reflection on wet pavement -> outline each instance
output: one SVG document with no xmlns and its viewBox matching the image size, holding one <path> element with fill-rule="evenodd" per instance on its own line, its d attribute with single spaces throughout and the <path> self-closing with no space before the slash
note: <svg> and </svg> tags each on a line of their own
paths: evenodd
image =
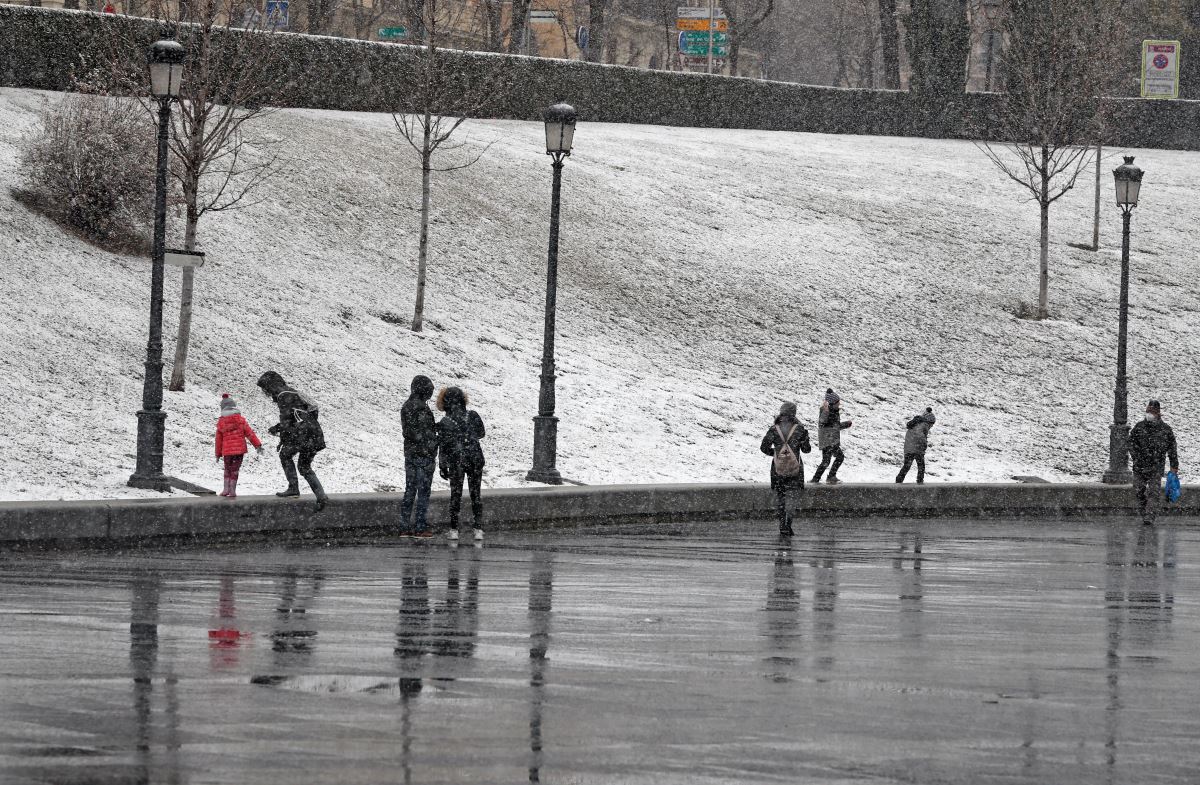
<svg viewBox="0 0 1200 785">
<path fill-rule="evenodd" d="M 0 562 L 0 783 L 451 783 L 455 782 L 788 783 L 1137 783 L 1193 781 L 1200 764 L 1199 577 L 1200 530 L 1189 520 L 1152 528 L 1115 522 L 982 522 L 842 521 L 809 526 L 791 541 L 778 541 L 767 526 L 719 524 L 674 527 L 673 535 L 571 532 L 495 535 L 486 549 L 388 541 L 335 548 L 6 555 Z"/>
</svg>

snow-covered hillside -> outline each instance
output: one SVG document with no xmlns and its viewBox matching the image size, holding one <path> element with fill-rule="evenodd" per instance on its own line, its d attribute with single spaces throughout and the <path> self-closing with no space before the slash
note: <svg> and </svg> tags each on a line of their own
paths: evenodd
<svg viewBox="0 0 1200 785">
<path fill-rule="evenodd" d="M 925 405 L 935 406 L 930 480 L 1001 481 L 1020 473 L 1061 480 L 1094 478 L 1103 470 L 1111 410 L 1118 264 L 1115 252 L 1088 253 L 1066 245 L 1090 239 L 1090 188 L 1069 194 L 1052 214 L 1052 320 L 1041 324 L 1014 317 L 1015 305 L 1036 296 L 1036 209 L 968 143 L 904 139 L 581 124 L 565 172 L 559 304 L 559 465 L 565 476 L 585 483 L 764 480 L 768 466 L 757 445 L 781 399 L 794 399 L 811 427 L 824 388 L 838 389 L 855 424 L 846 434 L 845 480 L 890 480 L 899 464 L 904 420 Z M 489 425 L 487 484 L 518 485 L 529 467 L 540 358 L 550 175 L 540 125 L 497 121 L 465 125 L 474 148 L 493 143 L 475 167 L 435 179 L 427 332 L 414 335 L 405 325 L 413 300 L 419 175 L 389 116 L 283 110 L 259 126 L 278 141 L 291 169 L 262 205 L 205 218 L 200 237 L 210 261 L 198 274 L 189 389 L 168 395 L 167 472 L 213 488 L 220 483 L 211 440 L 220 392 L 233 393 L 260 434 L 271 424 L 271 405 L 253 386 L 261 371 L 275 369 L 319 401 L 330 447 L 316 464 L 334 493 L 403 485 L 398 412 L 414 372 L 464 387 Z M 5 403 L 0 498 L 64 498 L 135 495 L 123 486 L 132 468 L 147 319 L 149 263 L 96 250 L 14 201 L 9 189 L 18 183 L 16 142 L 53 94 L 0 89 L 0 385 Z M 1160 397 L 1181 439 L 1185 472 L 1200 454 L 1194 373 L 1200 286 L 1194 273 L 1200 154 L 1146 151 L 1137 156 L 1147 174 L 1135 225 L 1130 372 L 1132 413 L 1152 394 Z M 241 492 L 268 492 L 282 484 L 272 459 L 249 464 Z M 166 359 L 171 356 L 180 272 L 167 270 Z M 1105 211 L 1103 243 L 1118 245 L 1119 213 Z"/>
</svg>

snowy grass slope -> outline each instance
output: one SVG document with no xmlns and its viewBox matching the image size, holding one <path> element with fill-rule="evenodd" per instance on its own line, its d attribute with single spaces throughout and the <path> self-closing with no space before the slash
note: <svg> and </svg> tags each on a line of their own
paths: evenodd
<svg viewBox="0 0 1200 785">
<path fill-rule="evenodd" d="M 798 400 L 802 418 L 812 426 L 820 393 L 830 384 L 846 398 L 846 480 L 890 480 L 899 464 L 904 419 L 927 404 L 939 413 L 931 448 L 931 480 L 1001 481 L 1016 473 L 1059 479 L 1093 479 L 1104 466 L 1111 401 L 1118 268 L 1114 252 L 1088 253 L 1067 246 L 1090 238 L 1090 188 L 1071 193 L 1052 213 L 1052 321 L 1036 323 L 1013 317 L 1015 303 L 1036 296 L 1036 209 L 967 142 L 582 124 L 565 171 L 558 324 L 560 467 L 566 476 L 586 483 L 763 480 L 768 466 L 757 445 L 781 399 Z M 489 424 L 487 484 L 519 484 L 529 465 L 540 353 L 550 170 L 539 125 L 505 121 L 469 123 L 470 146 L 492 145 L 474 168 L 436 178 L 425 335 L 380 317 L 411 314 L 420 177 L 388 116 L 295 110 L 275 113 L 259 127 L 276 140 L 292 169 L 260 206 L 206 218 L 199 238 L 211 261 L 198 275 L 189 390 L 168 395 L 167 471 L 212 488 L 220 481 L 210 442 L 220 391 L 232 392 L 260 434 L 269 426 L 271 405 L 252 386 L 260 371 L 273 367 L 320 401 L 330 445 L 317 464 L 331 492 L 402 486 L 398 412 L 413 373 L 464 386 Z M 0 452 L 0 498 L 127 496 L 141 389 L 149 274 L 146 260 L 99 252 L 14 201 L 9 189 L 18 183 L 16 142 L 53 93 L 0 89 L 0 342 L 8 449 Z M 1143 151 L 1137 160 L 1148 172 L 1135 222 L 1131 380 L 1132 413 L 1151 394 L 1161 397 L 1180 437 L 1186 469 L 1200 453 L 1193 443 L 1199 399 L 1193 387 L 1199 285 L 1191 271 L 1196 245 L 1198 153 Z M 272 460 L 244 470 L 243 493 L 277 489 L 279 470 Z M 165 356 L 171 358 L 180 273 L 168 269 Z M 1102 242 L 1111 249 L 1119 242 L 1119 215 L 1108 208 Z"/>
</svg>

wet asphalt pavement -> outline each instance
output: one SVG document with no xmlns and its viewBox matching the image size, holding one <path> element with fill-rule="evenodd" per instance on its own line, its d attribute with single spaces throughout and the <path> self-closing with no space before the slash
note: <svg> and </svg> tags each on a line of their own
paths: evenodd
<svg viewBox="0 0 1200 785">
<path fill-rule="evenodd" d="M 282 549 L 265 546 L 57 555 L 0 555 L 0 782 L 7 783 L 616 783 L 1184 783 L 1200 779 L 1200 531 L 1195 521 L 1173 520 L 1154 528 L 1113 522 L 828 521 L 806 527 L 782 545 L 768 525 L 704 524 L 653 535 L 570 531 L 495 535 L 484 548 L 398 541 Z"/>
</svg>

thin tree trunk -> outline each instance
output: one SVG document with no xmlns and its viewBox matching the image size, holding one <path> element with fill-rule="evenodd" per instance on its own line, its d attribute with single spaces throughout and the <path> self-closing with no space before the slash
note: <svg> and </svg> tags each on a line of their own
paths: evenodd
<svg viewBox="0 0 1200 785">
<path fill-rule="evenodd" d="M 1043 146 L 1041 151 L 1042 169 L 1041 195 L 1039 200 L 1040 212 L 1040 263 L 1038 320 L 1048 319 L 1048 256 L 1049 234 L 1049 179 L 1047 175 L 1048 158 L 1049 154 L 1047 148 Z"/>
<path fill-rule="evenodd" d="M 1101 187 L 1102 183 L 1101 172 L 1101 167 L 1102 145 L 1097 145 L 1096 150 L 1095 173 L 1095 194 L 1093 236 L 1092 251 L 1099 251 L 1100 221 L 1101 197 Z"/>
<path fill-rule="evenodd" d="M 604 62 L 606 40 L 605 19 L 607 0 L 589 0 L 589 41 L 587 57 L 588 62 Z"/>
<path fill-rule="evenodd" d="M 899 48 L 899 39 L 898 24 L 896 12 L 896 0 L 879 0 L 879 10 L 881 41 L 882 48 L 883 86 L 888 89 L 896 90 L 900 89 Z"/>
<path fill-rule="evenodd" d="M 430 205 L 431 147 L 431 113 L 427 110 L 424 117 L 424 142 L 422 150 L 422 199 L 416 299 L 412 331 L 421 332 L 423 328 L 424 299 L 426 280 L 428 236 Z"/>
<path fill-rule="evenodd" d="M 172 373 L 168 389 L 172 391 L 184 391 L 186 384 L 186 364 L 190 340 L 190 335 L 192 320 L 195 267 L 183 267 L 179 318 Z M 196 234 L 198 219 L 198 212 L 196 206 L 196 195 L 194 192 L 186 196 L 186 220 L 184 249 L 189 252 L 195 249 Z"/>
</svg>

